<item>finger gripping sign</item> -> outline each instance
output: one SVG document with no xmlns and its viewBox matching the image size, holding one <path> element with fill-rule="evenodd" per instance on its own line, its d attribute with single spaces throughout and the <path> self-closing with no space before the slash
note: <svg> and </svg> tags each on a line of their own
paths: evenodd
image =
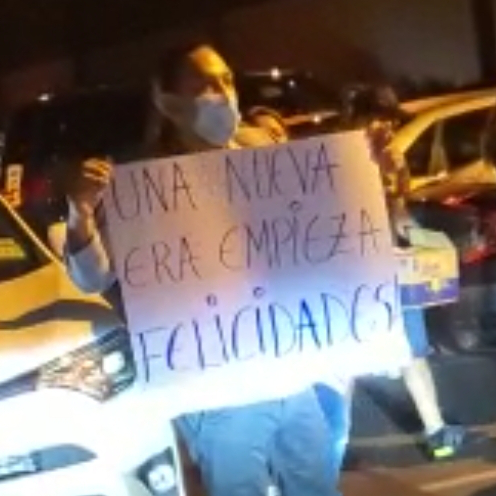
<svg viewBox="0 0 496 496">
<path fill-rule="evenodd" d="M 274 147 L 215 152 L 165 159 L 157 159 L 120 166 L 105 200 L 114 261 L 122 288 L 141 384 L 147 388 L 167 388 L 181 412 L 210 407 L 240 404 L 290 393 L 333 374 L 351 376 L 384 372 L 402 364 L 409 356 L 404 337 L 393 251 L 378 168 L 371 162 L 365 137 L 361 131 L 300 141 Z"/>
</svg>

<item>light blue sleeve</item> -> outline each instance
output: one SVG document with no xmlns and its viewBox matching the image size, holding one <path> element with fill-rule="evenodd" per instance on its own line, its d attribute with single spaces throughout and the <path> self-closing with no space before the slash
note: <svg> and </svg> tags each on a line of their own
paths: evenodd
<svg viewBox="0 0 496 496">
<path fill-rule="evenodd" d="M 116 281 L 116 277 L 112 262 L 109 256 L 108 245 L 105 241 L 104 233 L 96 232 L 89 244 L 79 251 L 75 253 L 69 253 L 65 250 L 65 261 L 71 278 L 78 287 L 85 292 L 90 293 L 101 293 L 109 289 Z"/>
</svg>

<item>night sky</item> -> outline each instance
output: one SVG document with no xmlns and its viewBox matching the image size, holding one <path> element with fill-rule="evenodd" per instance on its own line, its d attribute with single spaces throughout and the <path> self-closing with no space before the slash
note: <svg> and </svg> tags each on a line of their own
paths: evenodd
<svg viewBox="0 0 496 496">
<path fill-rule="evenodd" d="M 217 18 L 220 13 L 236 6 L 259 3 L 265 0 L 22 0 L 0 0 L 0 71 L 4 72 L 29 62 L 66 55 L 74 55 L 99 47 L 134 38 L 192 21 L 199 18 Z"/>
</svg>

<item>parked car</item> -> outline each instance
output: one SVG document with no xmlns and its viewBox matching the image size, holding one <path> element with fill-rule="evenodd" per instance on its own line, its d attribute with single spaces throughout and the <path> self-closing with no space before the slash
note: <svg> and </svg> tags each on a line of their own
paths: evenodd
<svg viewBox="0 0 496 496">
<path fill-rule="evenodd" d="M 408 120 L 396 133 L 391 146 L 404 155 L 411 175 L 411 190 L 409 199 L 412 211 L 423 226 L 445 232 L 457 247 L 460 256 L 461 294 L 457 304 L 432 309 L 427 311 L 433 343 L 439 348 L 453 352 L 474 351 L 496 346 L 496 303 L 492 297 L 495 290 L 496 279 L 493 275 L 496 261 L 486 240 L 490 239 L 488 227 L 494 224 L 493 212 L 496 212 L 496 168 L 481 158 L 481 138 L 484 129 L 496 105 L 496 88 L 443 96 L 402 105 L 402 109 L 407 111 Z"/>
<path fill-rule="evenodd" d="M 464 97 L 455 94 L 452 99 L 432 101 L 430 106 L 422 108 L 409 116 L 409 121 L 398 130 L 391 145 L 405 156 L 411 177 L 411 199 L 416 201 L 443 200 L 463 190 L 468 185 L 496 184 L 495 168 L 481 160 L 481 135 L 496 104 L 496 88 L 475 93 L 471 92 Z"/>
<path fill-rule="evenodd" d="M 82 294 L 71 282 L 63 266 L 0 196 L 0 423 L 3 427 L 0 439 L 0 495 L 5 496 L 30 496 L 41 493 L 53 496 L 78 496 L 82 494 L 108 496 L 183 496 L 182 471 L 174 434 L 165 402 L 137 390 L 135 384 L 135 368 L 128 331 L 102 297 Z"/>
<path fill-rule="evenodd" d="M 284 70 L 276 68 L 264 71 L 243 72 L 236 75 L 236 80 L 239 91 L 241 111 L 245 112 L 255 106 L 265 106 L 275 110 L 281 114 L 293 137 L 302 138 L 318 134 L 332 132 L 339 121 L 339 102 L 336 94 L 321 83 L 309 72 L 293 70 Z"/>
<path fill-rule="evenodd" d="M 428 310 L 429 327 L 434 341 L 439 349 L 454 352 L 478 352 L 496 348 L 496 184 L 488 185 L 466 184 L 463 189 L 459 186 L 457 196 L 452 195 L 443 199 L 436 198 L 431 200 L 411 203 L 411 209 L 417 219 L 424 227 L 445 232 L 457 248 L 460 261 L 460 297 L 458 303 Z"/>
<path fill-rule="evenodd" d="M 423 227 L 446 232 L 459 251 L 461 260 L 461 295 L 458 303 L 428 311 L 432 341 L 436 348 L 458 352 L 464 350 L 478 351 L 492 340 L 496 331 L 496 304 L 488 303 L 488 299 L 494 288 L 494 281 L 489 275 L 494 271 L 486 249 L 481 244 L 482 230 L 486 228 L 496 205 L 491 199 L 496 185 L 496 167 L 482 159 L 482 138 L 483 132 L 496 106 L 496 89 L 479 90 L 440 96 L 383 107 L 377 99 L 378 92 L 372 87 L 355 87 L 349 107 L 350 126 L 362 126 L 374 119 L 382 119 L 394 122 L 397 128 L 391 144 L 394 149 L 404 155 L 410 174 L 410 207 Z"/>
<path fill-rule="evenodd" d="M 261 105 L 270 107 L 279 112 L 283 117 L 287 117 L 302 114 L 307 114 L 325 110 L 335 109 L 338 102 L 335 94 L 318 81 L 310 72 L 273 68 L 269 70 L 241 72 L 235 75 L 240 99 L 240 105 L 242 110 L 248 109 L 253 106 Z"/>
<path fill-rule="evenodd" d="M 450 93 L 440 94 L 433 96 L 426 96 L 419 98 L 405 100 L 400 103 L 402 110 L 412 115 L 417 115 L 424 111 L 428 111 L 434 108 L 442 105 L 475 99 L 486 96 L 496 90 L 490 87 L 481 87 L 474 89 L 466 89 Z"/>
<path fill-rule="evenodd" d="M 64 194 L 74 168 L 82 159 L 89 156 L 110 157 L 116 161 L 135 157 L 143 141 L 146 130 L 149 105 L 148 91 L 143 87 L 102 88 L 90 91 L 82 91 L 72 95 L 56 97 L 46 96 L 21 109 L 10 118 L 6 130 L 6 141 L 0 169 L 0 190 L 20 212 L 22 216 L 45 243 L 48 239 L 47 226 L 57 223 L 66 213 Z"/>
</svg>

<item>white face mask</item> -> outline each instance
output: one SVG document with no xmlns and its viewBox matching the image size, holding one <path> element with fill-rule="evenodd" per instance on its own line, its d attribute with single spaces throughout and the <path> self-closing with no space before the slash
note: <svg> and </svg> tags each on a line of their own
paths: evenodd
<svg viewBox="0 0 496 496">
<path fill-rule="evenodd" d="M 195 101 L 196 113 L 193 125 L 193 129 L 195 134 L 210 144 L 217 146 L 224 146 L 232 139 L 235 134 L 241 119 L 238 108 L 237 101 L 231 101 L 225 97 L 220 95 L 199 96 Z"/>
<path fill-rule="evenodd" d="M 207 95 L 199 97 L 192 101 L 184 99 L 172 94 L 162 93 L 158 86 L 153 86 L 153 101 L 160 113 L 168 118 L 180 128 L 188 128 L 207 143 L 216 146 L 225 146 L 234 135 L 241 120 L 236 99 L 231 101 L 222 95 Z"/>
</svg>

